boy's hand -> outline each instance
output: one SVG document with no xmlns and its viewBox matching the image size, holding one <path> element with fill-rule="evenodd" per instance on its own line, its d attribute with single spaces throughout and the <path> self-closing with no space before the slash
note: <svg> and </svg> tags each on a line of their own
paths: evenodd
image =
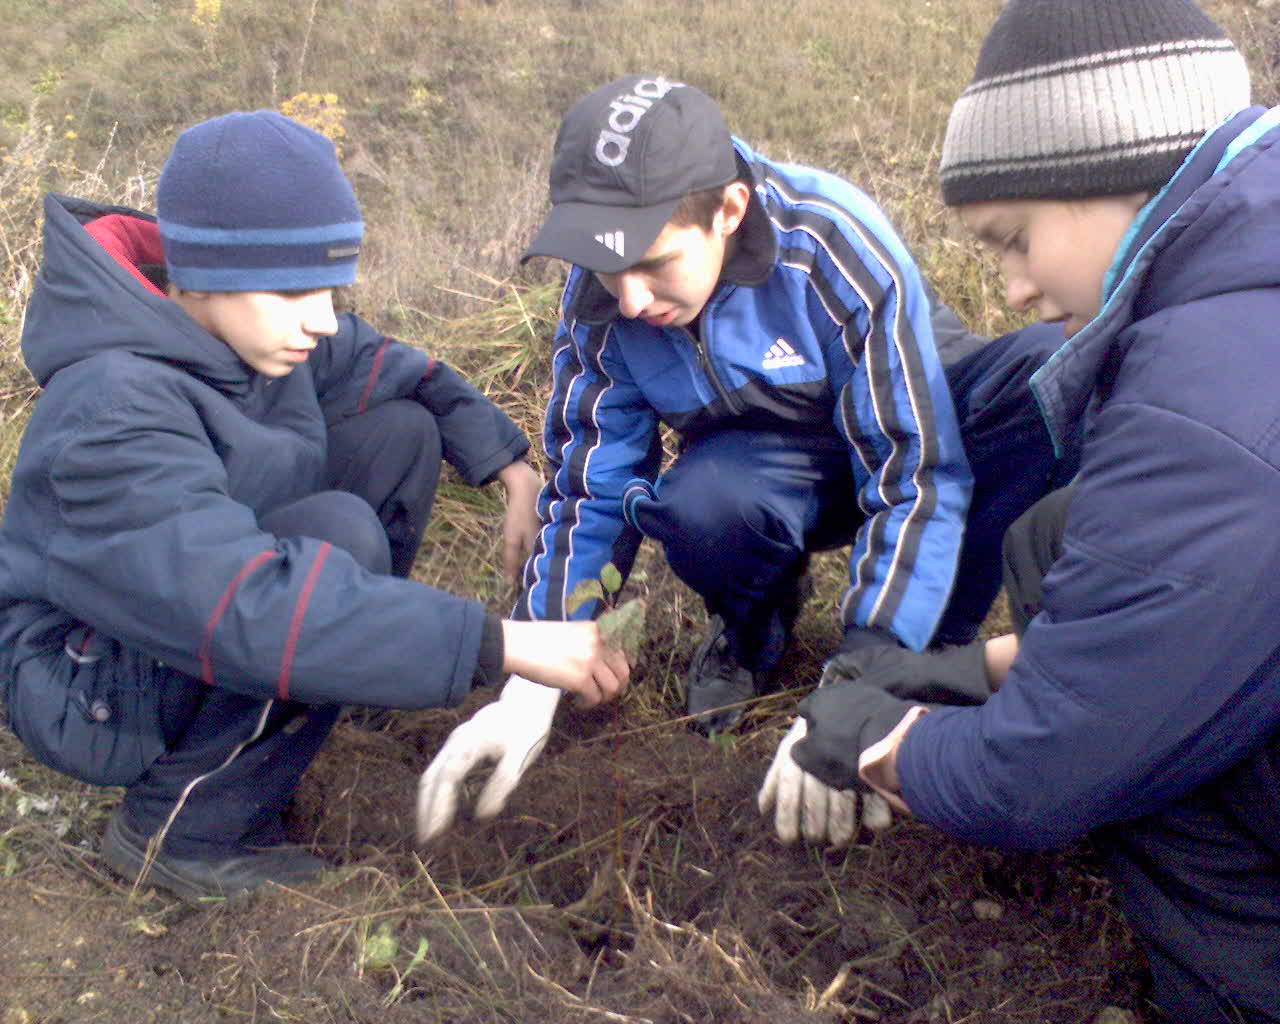
<svg viewBox="0 0 1280 1024">
<path fill-rule="evenodd" d="M 513 675 L 507 682 L 499 699 L 479 709 L 471 719 L 457 726 L 419 780 L 417 810 L 417 836 L 422 844 L 443 834 L 453 823 L 465 777 L 477 766 L 490 761 L 498 762 L 475 803 L 474 814 L 478 820 L 499 814 L 524 773 L 543 751 L 562 691 Z"/>
<path fill-rule="evenodd" d="M 957 645 L 917 652 L 896 645 L 865 648 L 850 652 L 842 647 L 829 660 L 824 668 L 822 686 L 859 679 L 873 685 L 896 697 L 914 701 L 962 706 L 982 704 L 989 698 L 994 688 L 988 668 L 988 643 L 976 641 L 965 645 Z M 1016 638 L 1012 647 L 1016 653 Z"/>
<path fill-rule="evenodd" d="M 862 800 L 861 823 L 873 831 L 881 831 L 891 823 L 890 809 L 882 797 L 875 793 L 860 794 L 855 791 L 834 789 L 800 768 L 791 755 L 792 747 L 807 734 L 807 724 L 803 718 L 797 718 L 779 746 L 758 796 L 758 807 L 763 816 L 773 810 L 775 831 L 782 842 L 792 844 L 802 833 L 807 842 L 827 843 L 832 850 L 847 847 L 856 834 L 859 796 Z"/>
<path fill-rule="evenodd" d="M 791 750 L 793 760 L 807 772 L 833 788 L 845 790 L 854 788 L 859 782 L 859 761 L 863 752 L 891 733 L 915 705 L 886 691 L 873 674 L 854 680 L 844 680 L 817 688 L 800 702 L 798 709 L 807 728 Z"/>
<path fill-rule="evenodd" d="M 528 622 L 503 620 L 504 668 L 512 673 L 499 699 L 479 709 L 472 718 L 457 727 L 420 778 L 417 811 L 418 840 L 424 843 L 446 832 L 453 822 L 465 777 L 476 767 L 490 761 L 498 762 L 475 803 L 475 818 L 489 818 L 499 813 L 527 769 L 543 751 L 562 691 L 574 692 L 579 707 L 589 707 L 624 693 L 631 670 L 624 654 L 605 642 L 596 622 Z"/>
<path fill-rule="evenodd" d="M 544 482 L 540 474 L 523 458 L 508 465 L 496 475 L 506 491 L 506 510 L 503 529 L 503 561 L 505 577 L 510 584 L 516 584 L 525 562 L 532 553 L 540 522 L 537 510 L 537 499 Z"/>
<path fill-rule="evenodd" d="M 577 707 L 588 708 L 620 696 L 625 690 L 631 672 L 626 655 L 605 641 L 596 622 L 526 621 L 504 620 L 502 624 L 504 640 L 504 670 L 575 694 Z"/>
</svg>

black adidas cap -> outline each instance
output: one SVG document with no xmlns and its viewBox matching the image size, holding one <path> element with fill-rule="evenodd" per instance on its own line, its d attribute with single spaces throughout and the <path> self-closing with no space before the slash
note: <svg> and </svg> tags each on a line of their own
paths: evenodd
<svg viewBox="0 0 1280 1024">
<path fill-rule="evenodd" d="M 521 260 L 542 256 L 562 259 L 596 272 L 617 273 L 640 261 L 668 222 L 680 200 L 690 193 L 727 184 L 737 178 L 737 162 L 729 131 L 717 104 L 696 88 L 650 75 L 632 75 L 615 81 L 583 97 L 566 113 L 556 140 L 550 175 L 550 196 L 554 208 Z"/>
</svg>

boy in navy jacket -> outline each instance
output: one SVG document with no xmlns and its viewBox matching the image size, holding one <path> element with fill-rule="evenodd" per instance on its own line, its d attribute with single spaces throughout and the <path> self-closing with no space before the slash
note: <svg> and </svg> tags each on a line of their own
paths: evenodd
<svg viewBox="0 0 1280 1024">
<path fill-rule="evenodd" d="M 181 134 L 159 180 L 157 217 L 60 196 L 47 199 L 44 262 L 26 316 L 22 350 L 42 392 L 24 437 L 0 536 L 0 672 L 11 727 L 41 761 L 90 782 L 127 787 L 102 844 L 107 864 L 134 879 L 152 852 L 148 880 L 191 898 L 308 878 L 323 865 L 308 853 L 282 845 L 282 810 L 345 703 L 402 708 L 458 704 L 473 687 L 515 670 L 591 702 L 616 694 L 628 675 L 625 658 L 603 647 L 593 625 L 504 622 L 477 603 L 407 580 L 433 501 L 443 455 L 474 486 L 501 479 L 508 492 L 507 558 L 513 574 L 536 525 L 537 474 L 524 460 L 528 442 L 504 414 L 452 369 L 378 332 L 354 315 L 334 316 L 333 288 L 353 281 L 364 226 L 356 199 L 327 138 L 271 111 L 216 117 Z"/>
<path fill-rule="evenodd" d="M 1000 686 L 979 708 L 926 710 L 931 660 L 857 667 L 805 699 L 810 735 L 793 752 L 800 765 L 832 785 L 871 784 L 899 807 L 963 839 L 1006 847 L 1047 848 L 1090 833 L 1115 878 L 1123 910 L 1148 952 L 1158 1005 L 1179 1022 L 1280 1021 L 1280 530 L 1280 433 L 1277 248 L 1280 225 L 1280 111 L 1249 106 L 1248 70 L 1223 31 L 1189 0 L 1012 0 L 982 48 L 974 80 L 952 110 L 941 167 L 943 197 L 1001 262 L 1009 305 L 1064 324 L 1069 340 L 1031 382 L 1052 432 L 1084 428 L 1079 474 L 1068 489 L 1045 498 L 1010 531 L 1007 550 L 1011 598 L 1021 628 L 1007 669 L 993 674 Z"/>
</svg>

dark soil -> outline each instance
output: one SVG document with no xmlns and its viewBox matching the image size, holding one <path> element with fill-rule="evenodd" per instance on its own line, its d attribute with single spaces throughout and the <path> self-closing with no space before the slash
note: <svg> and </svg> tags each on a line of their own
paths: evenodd
<svg viewBox="0 0 1280 1024">
<path fill-rule="evenodd" d="M 961 846 L 921 823 L 902 822 L 839 853 L 780 845 L 755 808 L 757 790 L 786 720 L 765 707 L 742 734 L 713 743 L 630 699 L 619 709 L 561 713 L 553 739 L 500 818 L 490 823 L 465 822 L 428 850 L 414 847 L 413 805 L 418 775 L 453 726 L 490 694 L 457 711 L 397 712 L 374 730 L 345 720 L 303 781 L 290 820 L 292 835 L 330 859 L 336 869 L 316 885 L 191 908 L 150 891 L 132 893 L 104 871 L 93 851 L 113 794 L 72 785 L 30 763 L 6 734 L 0 760 L 24 793 L 59 792 L 70 830 L 56 839 L 58 815 L 4 804 L 0 865 L 9 864 L 0 905 L 0 969 L 9 1024 L 84 1021 L 643 1021 L 666 1022 L 739 1021 L 1153 1021 L 1143 1005 L 1144 967 L 1085 846 L 1052 855 L 1010 855 Z"/>
</svg>

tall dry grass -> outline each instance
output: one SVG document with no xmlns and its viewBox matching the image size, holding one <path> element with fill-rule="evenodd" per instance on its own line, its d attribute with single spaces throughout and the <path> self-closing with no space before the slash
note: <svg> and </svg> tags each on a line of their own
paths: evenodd
<svg viewBox="0 0 1280 1024">
<path fill-rule="evenodd" d="M 543 261 L 521 268 L 517 258 L 547 210 L 545 183 L 552 139 L 562 111 L 580 94 L 622 72 L 649 70 L 696 84 L 719 99 L 734 130 L 773 158 L 812 163 L 848 177 L 883 205 L 930 278 L 974 329 L 992 334 L 1011 327 L 994 273 L 936 197 L 935 169 L 949 106 L 970 75 L 977 47 L 1001 0 L 798 0 L 790 4 L 657 0 L 641 5 L 573 0 L 89 0 L 72 5 L 12 0 L 5 27 L 11 56 L 0 64 L 0 477 L 6 481 L 33 391 L 18 350 L 22 311 L 39 263 L 39 196 L 52 188 L 150 210 L 159 169 L 176 133 L 193 122 L 233 109 L 281 108 L 333 136 L 367 213 L 368 235 L 359 284 L 347 295 L 351 305 L 387 331 L 430 349 L 476 376 L 535 438 L 539 428 L 561 266 Z M 493 554 L 497 496 L 450 487 L 442 494 L 422 572 L 433 582 L 504 602 Z M 1276 97 L 1275 5 L 1237 0 L 1209 5 L 1245 46 L 1264 101 Z"/>
<path fill-rule="evenodd" d="M 178 130 L 231 109 L 281 108 L 333 136 L 367 213 L 368 235 L 359 284 L 348 293 L 351 305 L 387 331 L 426 347 L 477 376 L 534 437 L 538 434 L 560 265 L 542 261 L 521 268 L 517 258 L 547 210 L 545 183 L 552 139 L 561 113 L 578 95 L 622 72 L 649 70 L 696 84 L 720 100 L 733 129 L 771 157 L 823 166 L 856 182 L 885 208 L 930 278 L 974 329 L 992 334 L 1011 327 L 996 277 L 936 197 L 935 172 L 947 112 L 970 74 L 978 44 L 1001 0 L 798 0 L 790 4 L 657 0 L 638 6 L 587 0 L 131 0 L 84 0 L 74 5 L 12 0 L 5 27 L 11 55 L 0 67 L 0 481 L 6 480 L 33 390 L 18 351 L 22 311 L 39 263 L 39 196 L 49 188 L 150 209 L 159 168 Z M 497 497 L 448 488 L 435 517 L 429 576 L 500 600 L 490 554 L 477 573 L 476 545 L 489 554 Z M 1267 0 L 1221 0 L 1208 6 L 1246 47 L 1262 101 L 1276 98 L 1278 8 Z"/>
<path fill-rule="evenodd" d="M 407 3 L 402 0 L 326 0 L 294 6 L 279 0 L 222 0 L 163 4 L 94 0 L 58 10 L 20 0 L 6 30 L 22 58 L 0 70 L 1 145 L 24 124 L 33 95 L 41 99 L 37 116 L 58 130 L 69 115 L 77 133 L 76 156 L 92 161 L 113 132 L 115 159 L 104 168 L 110 181 L 135 157 L 158 166 L 178 129 L 228 109 L 278 108 L 300 93 L 335 96 L 345 111 L 344 161 L 368 209 L 372 228 L 361 297 L 373 315 L 407 306 L 453 315 L 476 309 L 441 287 L 467 292 L 476 285 L 468 270 L 504 279 L 516 274 L 515 259 L 544 212 L 546 162 L 558 117 L 575 96 L 617 74 L 645 68 L 689 81 L 720 98 L 735 130 L 775 157 L 813 162 L 848 175 L 885 199 L 897 216 L 928 226 L 933 189 L 930 165 L 947 105 L 965 76 L 968 53 L 996 7 L 994 0 L 901 4 L 813 0 L 786 6 L 671 2 L 627 6 L 582 0 Z M 555 268 L 538 267 L 531 279 L 554 277 Z"/>
<path fill-rule="evenodd" d="M 132 191 L 139 165 L 155 171 L 181 127 L 230 109 L 281 108 L 300 95 L 334 98 L 345 164 L 368 211 L 371 230 L 357 302 L 370 316 L 399 327 L 402 314 L 416 309 L 452 318 L 485 309 L 484 278 L 537 284 L 556 279 L 558 267 L 543 265 L 520 271 L 515 260 L 546 210 L 545 181 L 550 144 L 560 114 L 575 96 L 615 75 L 642 68 L 690 81 L 720 99 L 734 129 L 773 157 L 813 163 L 848 176 L 882 202 L 935 281 L 977 327 L 993 331 L 1004 325 L 985 274 L 935 198 L 934 170 L 947 109 L 970 73 L 975 49 L 1000 0 L 806 0 L 786 5 L 660 0 L 636 6 L 589 0 L 310 0 L 298 5 L 279 0 L 85 0 L 72 6 L 13 0 L 5 24 L 10 56 L 0 67 L 0 144 L 14 157 L 47 129 L 59 144 L 29 181 L 66 188 L 76 184 L 75 166 L 97 166 L 108 189 Z M 1210 5 L 1250 45 L 1259 76 L 1272 92 L 1274 66 L 1257 42 L 1271 26 L 1274 8 L 1240 1 Z M 21 194 L 6 188 L 1 196 L 6 252 L 28 249 L 35 230 Z"/>
</svg>

